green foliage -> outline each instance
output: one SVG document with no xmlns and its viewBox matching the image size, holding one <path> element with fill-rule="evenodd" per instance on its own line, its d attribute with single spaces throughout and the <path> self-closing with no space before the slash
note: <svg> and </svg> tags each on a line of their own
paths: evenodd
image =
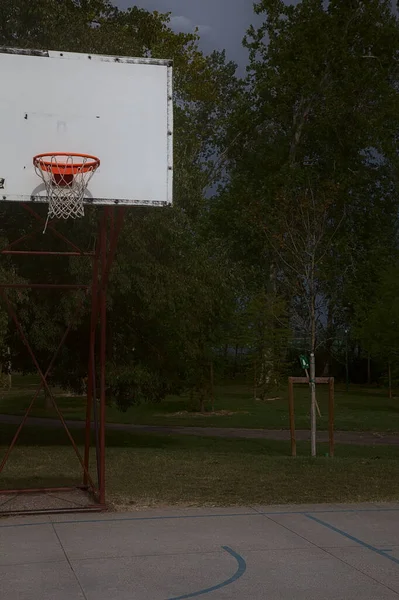
<svg viewBox="0 0 399 600">
<path fill-rule="evenodd" d="M 171 391 L 178 392 L 188 385 L 203 385 L 204 373 L 198 378 L 197 365 L 208 363 L 220 341 L 231 301 L 229 263 L 222 246 L 214 243 L 206 228 L 205 192 L 223 166 L 211 160 L 236 94 L 235 64 L 226 62 L 225 53 L 215 52 L 207 58 L 198 48 L 198 35 L 175 33 L 169 27 L 170 16 L 133 7 L 121 11 L 106 0 L 78 1 L 39 0 L 33 3 L 27 0 L 5 1 L 0 7 L 0 44 L 8 46 L 59 49 L 70 51 L 163 58 L 172 58 L 174 63 L 175 128 L 175 208 L 162 210 L 134 209 L 129 212 L 120 241 L 117 262 L 113 271 L 108 302 L 108 333 L 109 393 L 122 409 L 143 400 L 158 401 Z M 67 324 L 72 317 L 74 323 L 65 347 L 51 372 L 52 381 L 81 392 L 87 375 L 89 303 L 85 301 L 79 314 L 73 318 L 76 303 L 80 303 L 80 294 L 65 296 L 32 292 L 21 301 L 20 313 L 24 328 L 41 365 L 47 366 L 50 353 L 55 351 Z M 40 258 L 10 263 L 18 276 L 26 280 L 48 282 L 90 283 L 90 263 L 77 259 L 65 260 Z M 61 224 L 59 228 L 83 248 L 93 249 L 99 221 L 94 211 L 87 210 L 86 218 L 80 222 Z M 30 225 L 13 206 L 2 209 L 1 228 L 5 239 L 13 240 L 29 229 Z M 8 337 L 13 349 L 14 367 L 25 371 L 32 370 L 31 358 L 10 325 Z M 37 249 L 65 250 L 64 245 L 49 232 L 35 241 Z"/>
<path fill-rule="evenodd" d="M 327 347 L 336 327 L 344 321 L 345 307 L 369 298 L 379 261 L 387 261 L 393 256 L 397 242 L 396 231 L 398 201 L 397 184 L 397 137 L 399 110 L 399 97 L 397 93 L 399 34 L 398 21 L 388 1 L 352 2 L 307 0 L 288 6 L 280 0 L 263 0 L 255 5 L 256 14 L 264 16 L 264 22 L 258 29 L 250 28 L 244 43 L 251 55 L 246 93 L 237 108 L 226 140 L 240 139 L 229 147 L 230 181 L 218 197 L 214 211 L 219 230 L 229 243 L 232 255 L 248 272 L 257 269 L 259 288 L 276 293 L 285 300 L 289 313 L 289 322 L 296 335 L 308 339 L 307 348 L 315 350 L 323 338 Z"/>
<path fill-rule="evenodd" d="M 109 394 L 122 410 L 145 400 L 157 402 L 170 393 L 192 388 L 202 395 L 210 394 L 210 363 L 220 375 L 234 348 L 242 355 L 248 371 L 256 366 L 260 396 L 265 397 L 286 373 L 292 352 L 323 348 L 331 356 L 335 339 L 345 327 L 378 358 L 392 361 L 397 349 L 391 325 L 395 318 L 394 273 L 386 268 L 397 259 L 399 97 L 397 92 L 399 44 L 399 24 L 388 0 L 329 0 L 305 0 L 289 7 L 282 0 L 262 0 L 255 4 L 255 12 L 265 20 L 258 29 L 251 27 L 244 41 L 250 58 L 247 80 L 241 82 L 235 75 L 236 66 L 217 50 L 206 57 L 198 48 L 198 34 L 174 33 L 170 27 L 170 16 L 134 7 L 122 11 L 106 0 L 3 0 L 0 6 L 0 45 L 173 59 L 175 76 L 175 208 L 156 211 L 137 207 L 128 213 L 112 275 L 108 304 L 109 337 L 107 350 Z M 74 322 L 68 341 L 51 373 L 54 382 L 81 391 L 87 374 L 88 302 L 73 316 L 79 293 L 64 297 L 31 293 L 9 295 L 20 311 L 23 326 L 42 364 L 46 365 L 71 317 Z M 26 261 L 4 260 L 1 280 L 36 281 L 76 283 L 90 281 L 90 263 L 72 258 L 64 261 L 39 258 Z M 99 216 L 88 209 L 84 221 L 59 226 L 83 248 L 94 249 Z M 2 312 L 0 316 L 0 348 L 11 344 L 15 368 L 31 370 L 30 357 Z M 0 237 L 5 244 L 30 230 L 14 206 L 0 209 Z M 37 249 L 63 250 L 62 242 L 47 234 L 37 241 Z M 209 198 L 209 189 L 218 188 L 214 198 Z"/>
<path fill-rule="evenodd" d="M 139 209 L 129 216 L 125 225 L 112 281 L 110 296 L 110 341 L 117 359 L 116 371 L 133 363 L 139 370 L 139 378 L 144 368 L 150 369 L 154 376 L 154 382 L 159 381 L 160 397 L 172 391 L 178 391 L 192 381 L 193 373 L 199 370 L 202 363 L 210 360 L 213 350 L 223 335 L 223 326 L 228 317 L 230 304 L 230 289 L 226 260 L 221 250 L 204 240 L 190 228 L 190 220 L 180 209 L 167 210 L 163 213 Z"/>
<path fill-rule="evenodd" d="M 378 357 L 385 361 L 394 363 L 398 361 L 399 355 L 399 305 L 398 301 L 399 295 L 399 267 L 397 263 L 389 267 L 382 273 L 380 284 L 376 286 L 376 298 L 367 318 L 363 321 L 362 326 L 359 331 L 359 335 L 365 347 L 371 352 L 373 356 Z"/>
</svg>

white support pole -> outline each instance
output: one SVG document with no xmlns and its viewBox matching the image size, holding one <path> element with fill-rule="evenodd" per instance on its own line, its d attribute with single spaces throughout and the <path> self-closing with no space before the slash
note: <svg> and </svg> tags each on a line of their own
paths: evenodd
<svg viewBox="0 0 399 600">
<path fill-rule="evenodd" d="M 316 403 L 317 405 L 316 398 L 315 373 L 315 357 L 314 353 L 311 353 L 310 358 L 310 381 L 311 403 L 311 456 L 316 458 Z"/>
</svg>

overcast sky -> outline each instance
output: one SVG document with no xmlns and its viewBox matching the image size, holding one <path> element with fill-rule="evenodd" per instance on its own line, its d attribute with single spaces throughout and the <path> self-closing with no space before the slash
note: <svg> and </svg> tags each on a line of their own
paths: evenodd
<svg viewBox="0 0 399 600">
<path fill-rule="evenodd" d="M 249 26 L 260 24 L 262 18 L 255 15 L 253 11 L 253 0 L 112 0 L 120 9 L 135 5 L 151 11 L 166 12 L 172 12 L 172 28 L 176 31 L 191 32 L 198 25 L 201 37 L 201 47 L 206 53 L 216 49 L 226 49 L 228 59 L 233 60 L 239 64 L 240 70 L 244 69 L 247 61 L 247 51 L 242 46 L 242 40 Z M 284 0 L 288 4 L 295 4 L 300 0 Z M 392 0 L 393 5 L 396 5 L 396 0 Z"/>
<path fill-rule="evenodd" d="M 125 8 L 135 5 L 153 11 L 172 13 L 172 28 L 177 31 L 189 32 L 193 30 L 195 26 L 199 27 L 201 38 L 201 47 L 206 53 L 215 49 L 226 49 L 228 58 L 235 61 L 243 68 L 247 60 L 247 52 L 242 46 L 242 40 L 249 26 L 260 21 L 253 12 L 253 0 L 112 0 L 121 8 Z"/>
</svg>

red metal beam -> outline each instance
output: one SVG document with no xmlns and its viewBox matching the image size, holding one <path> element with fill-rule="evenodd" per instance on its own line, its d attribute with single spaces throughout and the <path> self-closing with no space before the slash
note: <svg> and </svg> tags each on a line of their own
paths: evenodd
<svg viewBox="0 0 399 600">
<path fill-rule="evenodd" d="M 46 256 L 66 256 L 70 257 L 74 256 L 78 257 L 79 256 L 87 256 L 91 257 L 94 256 L 94 252 L 81 252 L 83 253 L 75 252 L 66 252 L 44 251 L 24 251 L 6 250 L 2 250 L 0 253 L 6 255 L 13 255 Z"/>
<path fill-rule="evenodd" d="M 85 447 L 84 458 L 86 471 L 89 467 L 91 428 L 91 418 L 92 408 L 95 406 L 93 402 L 93 397 L 95 402 L 97 401 L 95 391 L 95 353 L 96 331 L 98 320 L 98 286 L 99 264 L 100 244 L 98 239 L 93 264 L 91 296 L 92 305 L 91 306 L 91 318 L 90 329 L 89 350 L 88 369 L 87 392 L 86 420 L 85 433 Z M 100 469 L 98 432 L 96 427 L 95 436 L 96 434 L 96 448 L 97 468 L 98 486 L 100 486 Z M 100 223 L 99 233 L 100 235 L 105 219 L 105 212 Z M 84 473 L 84 484 L 87 484 L 87 477 Z"/>
<path fill-rule="evenodd" d="M 29 416 L 31 410 L 38 395 L 43 387 L 43 382 L 41 382 L 38 387 L 35 394 L 32 399 L 18 428 L 12 440 L 0 465 L 0 474 L 6 464 L 14 446 L 17 441 L 21 431 Z M 60 342 L 52 358 L 44 376 L 47 378 L 53 366 L 55 361 L 59 354 L 73 325 L 74 318 L 78 315 L 82 307 L 84 300 L 84 296 L 76 309 L 75 313 Z M 7 306 L 11 306 L 5 293 L 0 290 L 0 294 L 6 302 Z"/>
<path fill-rule="evenodd" d="M 23 241 L 28 239 L 32 237 L 37 233 L 38 233 L 42 230 L 42 226 L 39 226 L 32 231 L 26 234 L 25 234 L 16 240 L 15 240 L 4 247 L 2 253 L 6 250 L 8 250 L 17 245 Z"/>
<path fill-rule="evenodd" d="M 85 470 L 85 465 L 78 448 L 71 434 L 63 416 L 58 406 L 48 385 L 46 377 L 43 373 L 38 363 L 34 353 L 26 337 L 16 314 L 5 292 L 0 289 L 0 294 L 6 302 L 7 309 L 17 328 L 21 338 L 27 349 L 37 370 L 42 381 L 43 386 L 51 400 L 53 405 L 68 437 L 75 451 L 75 453 L 83 469 Z M 88 471 L 87 473 L 87 479 L 94 490 L 95 487 L 94 483 Z M 66 339 L 66 335 L 64 334 L 65 340 Z M 63 344 L 59 348 L 60 350 Z"/>
<path fill-rule="evenodd" d="M 41 493 L 59 493 L 64 492 L 75 491 L 80 488 L 76 486 L 63 486 L 65 487 L 51 488 L 35 488 L 23 489 L 1 490 L 0 492 L 2 495 L 15 494 L 13 495 L 26 494 L 30 494 L 30 493 L 34 494 Z"/>
<path fill-rule="evenodd" d="M 107 266 L 107 222 L 110 212 L 109 206 L 104 209 L 105 217 L 100 235 L 100 250 L 101 272 L 101 279 L 99 303 L 100 305 L 100 420 L 100 445 L 100 482 L 99 486 L 100 496 L 100 504 L 105 504 L 105 446 L 106 392 L 106 374 L 105 376 L 106 363 L 106 283 L 105 279 Z"/>
<path fill-rule="evenodd" d="M 107 506 L 99 504 L 95 504 L 93 505 L 81 506 L 77 506 L 65 508 L 57 509 L 37 509 L 29 510 L 25 509 L 19 510 L 1 511 L 1 516 L 36 515 L 61 514 L 75 513 L 90 512 L 100 512 L 106 510 Z"/>
<path fill-rule="evenodd" d="M 37 288 L 38 289 L 79 289 L 88 290 L 90 286 L 78 284 L 41 284 L 37 283 L 15 284 L 10 284 L 0 283 L 0 288 L 21 289 Z"/>
<path fill-rule="evenodd" d="M 58 231 L 52 224 L 51 221 L 47 223 L 47 229 L 51 230 L 55 236 L 64 241 L 68 245 L 74 249 L 74 250 L 80 254 L 82 254 L 82 250 L 75 244 L 65 236 Z M 44 225 L 46 224 L 46 219 L 42 217 L 37 213 L 27 204 L 23 203 L 22 205 L 27 212 L 31 214 L 34 218 Z"/>
<path fill-rule="evenodd" d="M 118 239 L 123 226 L 123 224 L 125 213 L 125 208 L 122 207 L 118 209 L 116 224 L 112 226 L 112 232 L 113 236 L 110 240 L 110 246 L 106 264 L 104 277 L 102 279 L 102 286 L 107 288 L 111 268 L 115 257 Z M 110 207 L 106 207 L 106 209 L 110 210 Z"/>
<path fill-rule="evenodd" d="M 47 227 L 60 239 L 70 246 L 72 251 L 59 252 L 11 250 L 15 246 L 40 231 L 40 227 L 12 242 L 1 251 L 2 255 L 41 256 L 88 256 L 93 258 L 93 274 L 91 286 L 74 284 L 43 284 L 39 283 L 25 284 L 0 284 L 0 296 L 5 299 L 8 311 L 39 373 L 41 383 L 20 425 L 19 430 L 8 451 L 9 455 L 27 418 L 40 390 L 45 388 L 50 398 L 83 469 L 84 484 L 89 484 L 94 494 L 98 494 L 99 505 L 84 507 L 80 510 L 102 510 L 105 506 L 105 466 L 106 372 L 106 293 L 111 269 L 115 256 L 118 238 L 122 228 L 125 210 L 119 207 L 115 220 L 114 207 L 105 207 L 100 229 L 100 233 L 96 252 L 85 252 L 57 230 L 50 222 Z M 85 458 L 83 460 L 47 382 L 49 372 L 66 338 L 67 331 L 44 375 L 42 372 L 5 291 L 9 289 L 52 289 L 69 290 L 80 289 L 92 292 L 92 312 L 90 332 L 89 363 L 88 394 L 88 402 L 86 418 Z M 91 406 L 93 402 L 93 396 L 95 361 L 95 347 L 96 331 L 99 317 L 100 319 L 100 411 L 99 444 L 97 455 L 99 466 L 99 480 L 97 489 L 89 473 L 89 461 L 91 422 Z M 24 209 L 43 225 L 46 221 L 27 204 L 23 204 Z M 21 514 L 27 511 L 8 511 L 7 514 Z M 28 513 L 39 512 L 43 514 L 54 511 L 41 510 Z M 37 490 L 24 490 L 22 493 L 33 492 Z M 12 490 L 8 492 L 17 494 L 18 490 Z M 108 224 L 110 230 L 107 236 Z M 57 512 L 67 512 L 63 509 Z M 40 489 L 36 493 L 44 491 Z M 74 508 L 70 511 L 78 510 Z"/>
</svg>

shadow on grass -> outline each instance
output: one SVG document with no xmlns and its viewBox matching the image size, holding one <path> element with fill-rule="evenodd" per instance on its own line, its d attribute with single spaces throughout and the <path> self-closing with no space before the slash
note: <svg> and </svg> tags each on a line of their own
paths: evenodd
<svg viewBox="0 0 399 600">
<path fill-rule="evenodd" d="M 110 448 L 155 449 L 169 451 L 177 450 L 198 451 L 211 454 L 215 452 L 230 453 L 238 453 L 275 456 L 289 455 L 289 444 L 285 442 L 277 442 L 265 440 L 255 440 L 199 437 L 180 435 L 161 435 L 149 433 L 131 433 L 120 431 L 109 431 L 106 435 L 106 446 Z M 59 429 L 52 430 L 47 428 L 26 427 L 22 430 L 17 442 L 18 446 L 32 447 L 71 446 L 71 442 L 64 431 Z M 17 428 L 13 425 L 2 424 L 0 428 L 0 446 L 5 447 L 10 444 Z M 81 448 L 84 444 L 84 430 L 74 430 L 72 434 L 75 442 Z M 91 445 L 95 447 L 95 438 L 92 432 Z"/>
<path fill-rule="evenodd" d="M 280 441 L 257 439 L 226 438 L 177 435 L 162 435 L 151 433 L 132 433 L 120 431 L 108 431 L 106 437 L 106 448 L 129 449 L 140 451 L 164 451 L 165 456 L 180 452 L 200 454 L 205 457 L 220 454 L 237 458 L 241 455 L 251 455 L 255 457 L 290 458 L 290 443 L 286 441 Z M 69 448 L 73 451 L 70 441 L 64 430 L 43 428 L 28 427 L 23 429 L 17 443 L 18 447 L 46 448 L 50 447 Z M 389 459 L 399 459 L 399 448 L 395 446 L 371 446 L 345 445 L 337 444 L 335 448 L 335 457 L 340 458 L 350 458 L 370 460 Z M 5 449 L 10 443 L 16 430 L 14 425 L 0 425 L 0 445 Z M 310 458 L 310 442 L 298 442 L 297 447 L 297 453 L 299 458 Z M 328 444 L 318 443 L 317 450 L 319 460 L 325 459 L 329 461 Z M 77 430 L 72 432 L 74 441 L 81 449 L 84 445 L 84 431 Z M 93 450 L 95 446 L 95 439 L 92 433 L 91 443 Z M 2 453 L 0 447 L 0 459 Z"/>
<path fill-rule="evenodd" d="M 352 403 L 348 401 L 343 401 L 339 400 L 339 406 L 341 410 L 345 408 L 349 411 L 358 413 L 362 413 L 366 415 L 366 417 L 368 412 L 370 416 L 374 415 L 377 413 L 399 413 L 399 407 L 393 404 L 370 404 L 368 407 L 367 404 L 359 404 Z"/>
</svg>

